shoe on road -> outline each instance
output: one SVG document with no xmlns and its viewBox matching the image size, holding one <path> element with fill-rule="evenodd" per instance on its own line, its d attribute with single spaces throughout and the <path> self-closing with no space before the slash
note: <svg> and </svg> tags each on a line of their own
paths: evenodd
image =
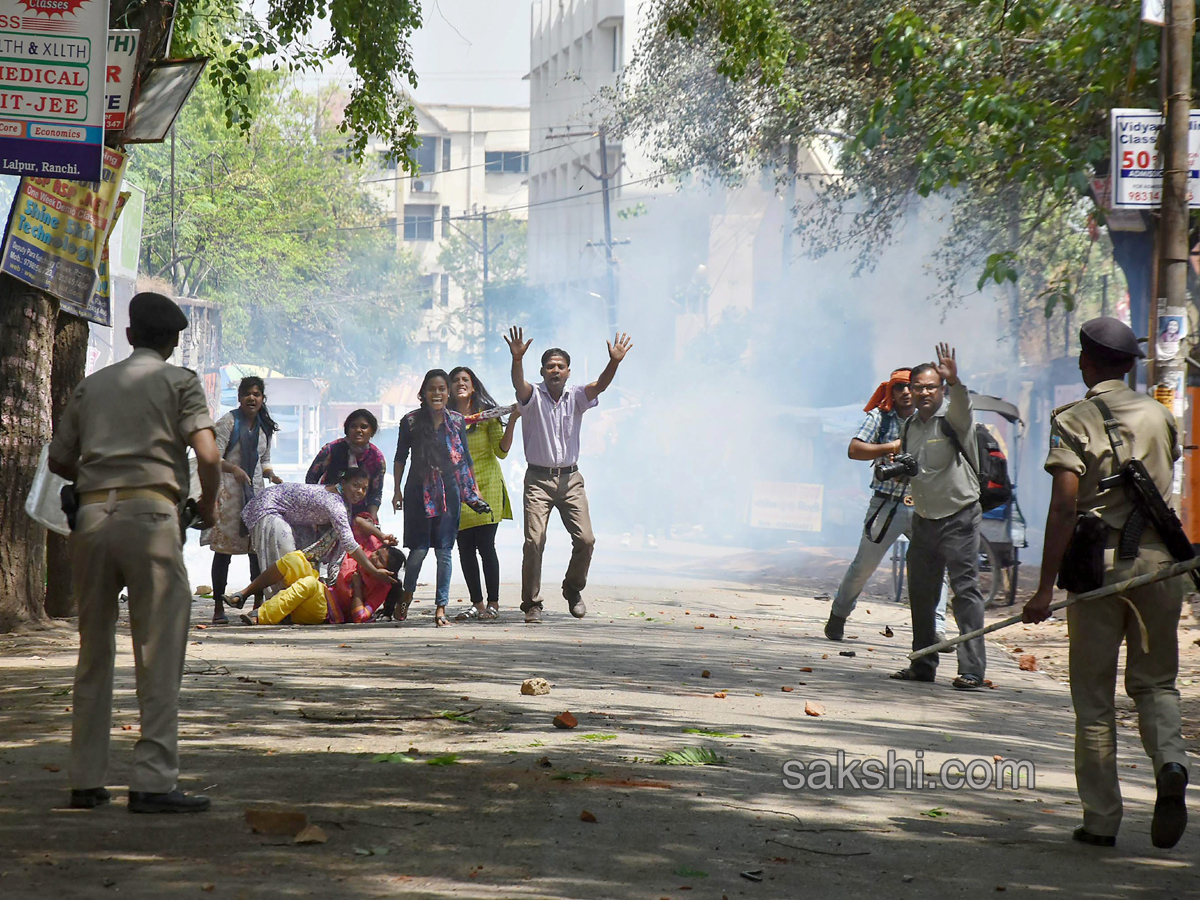
<svg viewBox="0 0 1200 900">
<path fill-rule="evenodd" d="M 540 604 L 533 606 L 525 612 L 525 624 L 542 624 L 541 610 L 542 611 Z"/>
<path fill-rule="evenodd" d="M 1179 763 L 1165 763 L 1156 777 L 1157 797 L 1151 827 L 1152 842 L 1155 847 L 1166 849 L 1176 845 L 1184 833 L 1187 823 L 1187 813 L 1185 801 L 1186 787 L 1188 783 L 1188 769 Z"/>
<path fill-rule="evenodd" d="M 828 620 L 824 627 L 824 633 L 827 639 L 839 642 L 843 640 L 845 626 L 847 618 L 836 615 L 831 612 Z"/>
<path fill-rule="evenodd" d="M 207 811 L 211 805 L 209 798 L 203 795 L 192 795 L 176 789 L 169 792 L 162 793 L 129 791 L 128 809 L 132 813 L 195 813 Z"/>
<path fill-rule="evenodd" d="M 92 809 L 110 802 L 111 794 L 103 787 L 86 789 L 72 789 L 69 806 L 74 809 Z"/>
<path fill-rule="evenodd" d="M 1081 824 L 1075 828 L 1072 834 L 1072 838 L 1077 841 L 1093 846 L 1104 847 L 1114 847 L 1116 842 L 1115 836 L 1093 834 L 1087 831 Z"/>
<path fill-rule="evenodd" d="M 587 612 L 587 608 L 579 592 L 571 590 L 564 585 L 563 590 L 563 596 L 567 600 L 570 612 L 572 616 L 578 619 L 584 618 Z"/>
</svg>

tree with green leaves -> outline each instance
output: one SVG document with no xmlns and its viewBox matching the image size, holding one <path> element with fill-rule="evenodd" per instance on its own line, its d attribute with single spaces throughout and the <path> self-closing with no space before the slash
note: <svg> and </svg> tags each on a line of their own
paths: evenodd
<svg viewBox="0 0 1200 900">
<path fill-rule="evenodd" d="M 697 166 L 715 178 L 736 182 L 750 169 L 769 165 L 786 178 L 789 147 L 816 146 L 835 161 L 836 178 L 812 178 L 815 199 L 798 211 L 800 236 L 812 253 L 853 246 L 868 266 L 878 247 L 891 240 L 925 198 L 944 198 L 946 239 L 932 263 L 943 280 L 942 301 L 954 303 L 967 283 L 981 290 L 989 281 L 1006 287 L 1014 325 L 1033 308 L 1071 307 L 1094 287 L 1098 256 L 1087 233 L 1088 219 L 1105 220 L 1088 189 L 1094 173 L 1107 170 L 1109 109 L 1116 106 L 1159 107 L 1159 32 L 1140 21 L 1141 0 L 862 0 L 833 4 L 816 0 L 655 0 L 622 94 L 618 117 L 621 130 L 642 140 L 666 172 Z"/>
<path fill-rule="evenodd" d="M 338 127 L 346 139 L 346 154 L 361 157 L 372 135 L 385 141 L 406 170 L 414 172 L 415 117 L 403 91 L 405 82 L 415 85 L 410 38 L 420 21 L 419 0 L 268 0 L 265 22 L 254 18 L 247 0 L 110 0 L 110 27 L 141 30 L 137 72 L 144 73 L 153 60 L 166 57 L 210 56 L 207 79 L 221 95 L 226 125 L 234 133 L 249 134 L 257 106 L 253 70 L 264 67 L 294 72 L 318 71 L 335 59 L 346 60 L 353 85 Z M 49 440 L 55 418 L 84 372 L 87 323 L 59 312 L 58 299 L 4 275 L 0 277 L 0 483 L 0 632 L 45 622 L 46 534 L 22 511 L 41 448 Z M 316 42 L 310 37 L 319 19 L 328 24 L 328 37 Z M 52 568 L 61 572 L 62 552 Z"/>
<path fill-rule="evenodd" d="M 505 212 L 488 215 L 486 238 L 482 214 L 453 223 L 451 233 L 439 254 L 438 263 L 463 292 L 465 308 L 455 319 L 470 352 L 483 353 L 481 342 L 495 320 L 491 321 L 490 302 L 498 293 L 504 295 L 523 284 L 525 273 L 528 223 Z M 487 279 L 485 285 L 484 272 L 485 244 L 487 257 Z"/>
</svg>

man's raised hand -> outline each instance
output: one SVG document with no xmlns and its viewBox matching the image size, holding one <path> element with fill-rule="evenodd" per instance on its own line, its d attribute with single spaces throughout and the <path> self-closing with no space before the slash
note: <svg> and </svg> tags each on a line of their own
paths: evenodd
<svg viewBox="0 0 1200 900">
<path fill-rule="evenodd" d="M 956 358 L 956 350 L 945 343 L 940 343 L 936 345 L 937 370 L 945 382 L 951 385 L 958 384 L 958 370 Z"/>
<path fill-rule="evenodd" d="M 525 341 L 523 335 L 523 328 L 512 326 L 504 337 L 514 360 L 521 360 L 532 343 L 532 339 Z"/>
<path fill-rule="evenodd" d="M 611 360 L 617 363 L 621 362 L 633 345 L 629 336 L 625 333 L 617 333 L 614 342 L 607 342 L 609 355 Z"/>
</svg>

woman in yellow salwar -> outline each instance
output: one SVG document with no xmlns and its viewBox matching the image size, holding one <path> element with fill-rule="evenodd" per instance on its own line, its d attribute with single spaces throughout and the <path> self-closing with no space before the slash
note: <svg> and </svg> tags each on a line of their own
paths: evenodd
<svg viewBox="0 0 1200 900">
<path fill-rule="evenodd" d="M 498 617 L 500 576 L 495 541 L 499 522 L 513 519 L 512 505 L 505 485 L 499 460 L 506 458 L 512 444 L 518 415 L 514 406 L 506 426 L 502 424 L 497 404 L 471 369 L 459 366 L 449 372 L 452 408 L 464 416 L 467 424 L 467 441 L 480 494 L 490 507 L 488 512 L 480 513 L 464 508 L 461 515 L 457 540 L 461 567 L 473 607 L 455 618 L 462 619 L 494 619 Z M 482 564 L 484 586 L 480 581 L 480 563 Z"/>
</svg>

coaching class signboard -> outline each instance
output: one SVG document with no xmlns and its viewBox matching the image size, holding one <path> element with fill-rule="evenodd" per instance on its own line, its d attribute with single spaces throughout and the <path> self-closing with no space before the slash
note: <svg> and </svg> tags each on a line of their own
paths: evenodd
<svg viewBox="0 0 1200 900">
<path fill-rule="evenodd" d="M 81 182 L 55 178 L 22 178 L 11 214 L 0 270 L 60 298 L 63 310 L 101 324 L 111 324 L 106 291 L 107 271 L 98 293 L 97 283 L 106 241 L 119 208 L 118 198 L 126 162 L 125 154 L 104 147 L 104 170 L 98 182 Z"/>
<path fill-rule="evenodd" d="M 1112 209 L 1143 209 L 1160 208 L 1162 200 L 1162 162 L 1159 150 L 1159 135 L 1163 127 L 1163 117 L 1157 110 L 1135 109 L 1113 109 L 1111 113 L 1112 145 Z M 1192 110 L 1189 124 L 1189 205 L 1193 208 L 1200 208 L 1200 111 Z"/>
<path fill-rule="evenodd" d="M 101 180 L 106 74 L 105 70 L 109 0 L 0 0 L 0 172 L 35 177 L 59 177 L 85 181 Z"/>
</svg>

